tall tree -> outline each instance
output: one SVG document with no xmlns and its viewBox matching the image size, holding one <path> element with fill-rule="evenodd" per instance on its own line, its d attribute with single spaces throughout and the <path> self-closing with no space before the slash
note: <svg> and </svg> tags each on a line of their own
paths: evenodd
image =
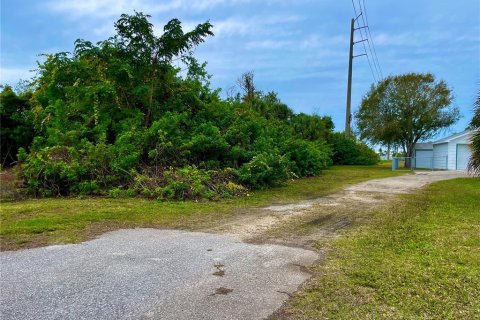
<svg viewBox="0 0 480 320">
<path fill-rule="evenodd" d="M 156 36 L 147 15 L 137 12 L 132 15 L 123 14 L 115 24 L 116 32 L 115 36 L 95 44 L 82 39 L 76 40 L 73 54 L 63 52 L 46 56 L 46 61 L 39 65 L 39 74 L 37 80 L 37 88 L 32 99 L 35 123 L 40 131 L 56 125 L 50 120 L 59 118 L 57 127 L 61 132 L 74 131 L 80 135 L 73 140 L 78 141 L 85 137 L 91 140 L 101 141 L 105 140 L 114 141 L 121 128 L 114 124 L 127 119 L 131 119 L 133 114 L 137 114 L 137 118 L 142 117 L 143 127 L 147 128 L 168 109 L 170 101 L 177 91 L 181 91 L 177 70 L 172 64 L 173 59 L 180 59 L 188 66 L 190 76 L 191 67 L 198 71 L 202 68 L 193 57 L 193 49 L 208 36 L 213 35 L 211 30 L 212 26 L 208 21 L 198 25 L 188 33 L 183 31 L 179 20 L 173 19 L 164 26 L 163 35 Z M 96 128 L 94 130 L 78 130 L 83 125 Z M 137 122 L 128 125 L 136 126 Z"/>
<path fill-rule="evenodd" d="M 470 126 L 474 132 L 471 145 L 472 153 L 468 168 L 470 173 L 474 175 L 480 176 L 480 92 L 479 92 L 476 99 L 475 103 L 474 116 L 471 121 Z"/>
<path fill-rule="evenodd" d="M 444 81 L 436 81 L 434 76 L 430 73 L 424 74 L 410 73 L 402 75 L 388 77 L 372 87 L 363 99 L 360 108 L 355 114 L 357 127 L 361 138 L 368 140 L 373 143 L 380 143 L 386 145 L 397 145 L 401 146 L 407 157 L 412 157 L 415 144 L 419 141 L 431 138 L 441 130 L 447 128 L 459 119 L 459 109 L 451 105 L 453 98 L 451 90 Z"/>
</svg>

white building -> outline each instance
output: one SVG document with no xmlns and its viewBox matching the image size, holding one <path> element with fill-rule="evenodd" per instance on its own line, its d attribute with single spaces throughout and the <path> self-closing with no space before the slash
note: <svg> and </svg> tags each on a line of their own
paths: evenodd
<svg viewBox="0 0 480 320">
<path fill-rule="evenodd" d="M 466 170 L 471 156 L 470 144 L 473 133 L 470 129 L 462 132 L 431 143 L 417 143 L 415 146 L 414 155 L 415 159 L 414 165 L 416 168 L 435 169 L 460 170 Z"/>
</svg>

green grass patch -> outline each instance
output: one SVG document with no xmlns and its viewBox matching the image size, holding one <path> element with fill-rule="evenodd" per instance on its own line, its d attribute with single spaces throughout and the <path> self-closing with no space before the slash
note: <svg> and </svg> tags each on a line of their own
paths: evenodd
<svg viewBox="0 0 480 320">
<path fill-rule="evenodd" d="M 387 165 L 377 166 L 335 166 L 316 177 L 300 179 L 289 182 L 283 186 L 250 193 L 249 196 L 212 202 L 213 201 L 197 202 L 190 201 L 182 202 L 162 202 L 137 198 L 114 199 L 106 198 L 62 198 L 34 199 L 0 203 L 1 213 L 0 237 L 3 250 L 40 246 L 49 244 L 81 241 L 95 236 L 109 230 L 134 227 L 154 227 L 196 229 L 209 226 L 233 215 L 249 212 L 254 208 L 274 203 L 288 203 L 302 199 L 318 197 L 338 191 L 348 185 L 371 179 L 400 175 L 400 173 L 392 172 Z"/>
<path fill-rule="evenodd" d="M 331 253 L 325 264 L 316 268 L 314 277 L 310 284 L 293 299 L 285 311 L 289 318 L 297 319 L 480 319 L 480 237 L 480 179 L 463 178 L 435 183 L 415 194 L 402 196 L 398 200 L 374 213 L 368 224 L 347 232 L 344 236 L 331 244 Z"/>
</svg>

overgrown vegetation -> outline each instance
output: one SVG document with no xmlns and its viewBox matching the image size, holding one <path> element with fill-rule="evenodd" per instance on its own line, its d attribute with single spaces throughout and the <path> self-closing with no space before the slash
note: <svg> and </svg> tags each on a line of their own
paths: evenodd
<svg viewBox="0 0 480 320">
<path fill-rule="evenodd" d="M 233 98 L 221 99 L 218 90 L 211 90 L 205 63 L 199 63 L 193 56 L 193 49 L 212 34 L 212 25 L 208 22 L 199 25 L 189 32 L 183 32 L 180 21 L 174 19 L 167 23 L 161 36 L 156 36 L 146 14 L 136 13 L 132 15 L 122 15 L 115 25 L 116 36 L 94 44 L 79 38 L 72 54 L 64 52 L 45 56 L 46 61 L 40 64 L 31 91 L 17 95 L 8 87 L 2 91 L 2 132 L 7 138 L 4 147 L 2 138 L 2 161 L 8 164 L 14 162 L 12 156 L 18 149 L 18 159 L 21 163 L 26 191 L 35 196 L 83 195 L 142 196 L 161 199 L 188 199 L 229 197 L 244 194 L 246 190 L 274 186 L 293 178 L 317 175 L 323 169 L 335 162 L 350 164 L 374 164 L 379 158 L 367 147 L 352 140 L 342 140 L 356 154 L 346 156 L 338 135 L 334 135 L 332 119 L 327 116 L 296 114 L 278 99 L 275 93 L 264 93 L 255 89 L 252 72 L 245 74 L 239 81 L 244 92 Z M 16 132 L 23 126 L 34 128 L 34 132 L 26 130 L 23 137 Z M 179 59 L 185 67 L 184 72 L 172 64 Z M 3 122 L 4 110 L 6 115 L 10 122 Z"/>
<path fill-rule="evenodd" d="M 480 313 L 480 270 L 478 266 L 480 259 L 480 210 L 478 206 L 480 195 L 480 179 L 463 178 L 435 183 L 414 194 L 405 195 L 374 214 L 367 225 L 349 231 L 341 238 L 334 241 L 327 262 L 316 268 L 314 277 L 308 286 L 294 297 L 284 315 L 290 319 L 454 319 L 476 319 Z"/>
</svg>

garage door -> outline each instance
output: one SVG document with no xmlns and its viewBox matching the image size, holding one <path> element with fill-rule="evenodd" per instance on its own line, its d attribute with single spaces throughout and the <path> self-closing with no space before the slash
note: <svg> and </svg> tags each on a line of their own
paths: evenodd
<svg viewBox="0 0 480 320">
<path fill-rule="evenodd" d="M 448 156 L 448 143 L 444 142 L 446 143 L 435 144 L 433 147 L 433 156 L 434 168 L 437 169 L 449 169 L 447 168 Z M 452 161 L 453 163 L 453 158 Z"/>
<path fill-rule="evenodd" d="M 433 163 L 433 151 L 431 150 L 416 150 L 415 155 L 415 167 L 421 169 L 432 169 Z"/>
<path fill-rule="evenodd" d="M 457 147 L 457 167 L 456 165 L 457 170 L 463 170 L 467 169 L 469 158 L 470 160 L 471 152 L 468 145 L 464 144 L 458 144 Z"/>
</svg>

